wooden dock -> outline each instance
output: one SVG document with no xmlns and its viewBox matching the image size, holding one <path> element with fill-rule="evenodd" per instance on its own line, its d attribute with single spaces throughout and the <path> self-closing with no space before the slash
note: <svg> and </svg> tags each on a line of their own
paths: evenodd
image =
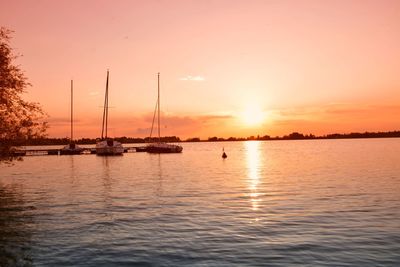
<svg viewBox="0 0 400 267">
<path fill-rule="evenodd" d="M 18 148 L 20 149 L 16 149 L 13 153 L 14 156 L 30 156 L 51 155 L 72 155 L 70 154 L 65 154 L 62 148 L 52 149 L 26 149 Z M 146 147 L 144 146 L 130 146 L 128 147 L 124 147 L 124 153 L 141 152 L 146 152 Z M 82 152 L 77 154 L 85 155 L 96 154 L 96 148 L 83 148 Z"/>
</svg>

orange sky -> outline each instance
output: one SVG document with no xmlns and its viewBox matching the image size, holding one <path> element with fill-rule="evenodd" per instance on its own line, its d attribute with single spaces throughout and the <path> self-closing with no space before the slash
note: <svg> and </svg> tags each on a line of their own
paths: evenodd
<svg viewBox="0 0 400 267">
<path fill-rule="evenodd" d="M 101 122 L 103 98 L 105 88 L 106 70 L 110 69 L 110 135 L 143 137 L 148 135 L 157 94 L 156 72 L 161 72 L 162 134 L 189 137 L 269 135 L 282 135 L 295 131 L 318 134 L 338 132 L 400 130 L 400 1 L 306 1 L 230 0 L 88 1 L 42 1 L 1 0 L 0 24 L 15 31 L 11 46 L 23 56 L 17 60 L 32 84 L 26 97 L 30 100 L 40 102 L 49 115 L 50 137 L 64 137 L 69 135 L 69 93 L 70 79 L 74 79 L 75 91 L 75 137 L 98 137 L 101 133 Z"/>
</svg>

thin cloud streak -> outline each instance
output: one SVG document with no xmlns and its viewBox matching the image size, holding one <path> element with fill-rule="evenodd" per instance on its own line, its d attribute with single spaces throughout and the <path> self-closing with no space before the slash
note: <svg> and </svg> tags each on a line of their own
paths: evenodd
<svg viewBox="0 0 400 267">
<path fill-rule="evenodd" d="M 100 94 L 98 91 L 93 91 L 89 93 L 89 96 L 96 96 Z"/>
<path fill-rule="evenodd" d="M 183 77 L 178 80 L 185 81 L 204 81 L 205 79 L 204 77 L 200 76 L 192 76 L 188 75 L 188 76 Z"/>
</svg>

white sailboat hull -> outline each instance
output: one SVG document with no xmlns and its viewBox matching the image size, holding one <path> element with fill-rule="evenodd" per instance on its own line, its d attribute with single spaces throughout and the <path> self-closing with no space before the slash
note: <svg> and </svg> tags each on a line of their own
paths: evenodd
<svg viewBox="0 0 400 267">
<path fill-rule="evenodd" d="M 60 152 L 63 155 L 70 155 L 81 154 L 84 150 L 84 149 L 73 143 L 72 143 L 63 147 Z"/>
<path fill-rule="evenodd" d="M 99 155 L 122 155 L 124 151 L 124 149 L 121 143 L 116 141 L 110 140 L 103 140 L 105 141 L 101 141 L 96 144 L 96 154 Z"/>
</svg>

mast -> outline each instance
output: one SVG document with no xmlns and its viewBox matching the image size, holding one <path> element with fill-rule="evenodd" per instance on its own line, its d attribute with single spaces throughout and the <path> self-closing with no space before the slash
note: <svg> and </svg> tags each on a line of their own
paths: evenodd
<svg viewBox="0 0 400 267">
<path fill-rule="evenodd" d="M 108 88 L 109 74 L 109 70 L 107 70 L 107 74 L 106 87 L 105 96 L 103 113 L 102 130 L 101 139 L 107 138 L 107 134 L 108 118 Z M 105 133 L 105 137 L 104 135 Z"/>
<path fill-rule="evenodd" d="M 71 80 L 71 123 L 70 121 L 71 125 L 71 136 L 70 143 L 73 143 L 73 80 Z"/>
<path fill-rule="evenodd" d="M 107 73 L 106 90 L 106 111 L 105 128 L 105 137 L 107 140 L 108 134 L 108 99 L 109 83 L 109 72 L 107 69 Z"/>
<path fill-rule="evenodd" d="M 158 73 L 158 132 L 159 142 L 161 142 L 160 131 L 160 73 Z"/>
</svg>

